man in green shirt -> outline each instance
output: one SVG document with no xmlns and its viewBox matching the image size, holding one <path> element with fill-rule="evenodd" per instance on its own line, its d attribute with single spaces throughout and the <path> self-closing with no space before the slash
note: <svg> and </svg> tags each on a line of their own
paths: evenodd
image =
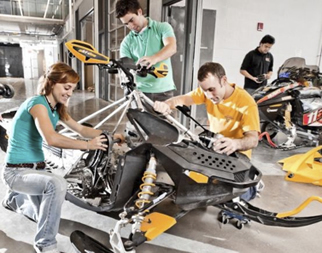
<svg viewBox="0 0 322 253">
<path fill-rule="evenodd" d="M 173 80 L 173 74 L 170 57 L 177 51 L 175 35 L 173 29 L 169 23 L 165 22 L 158 22 L 144 16 L 142 9 L 137 0 L 118 0 L 116 4 L 116 17 L 120 19 L 121 22 L 128 27 L 131 31 L 123 40 L 120 47 L 120 57 L 129 57 L 142 66 L 153 67 L 159 67 L 161 63 L 167 64 L 169 72 L 167 76 L 163 78 L 156 78 L 150 75 L 144 78 L 137 76 L 136 81 L 138 89 L 142 91 L 146 95 L 153 100 L 163 101 L 173 96 L 174 91 L 176 87 Z"/>
</svg>

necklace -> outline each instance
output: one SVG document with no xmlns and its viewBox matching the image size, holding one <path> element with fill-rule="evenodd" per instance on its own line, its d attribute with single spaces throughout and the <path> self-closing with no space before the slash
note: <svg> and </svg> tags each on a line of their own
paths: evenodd
<svg viewBox="0 0 322 253">
<path fill-rule="evenodd" d="M 53 116 L 55 116 L 54 111 L 56 111 L 57 107 L 58 106 L 52 107 L 52 106 L 46 95 L 45 94 L 45 98 L 52 112 Z"/>
</svg>

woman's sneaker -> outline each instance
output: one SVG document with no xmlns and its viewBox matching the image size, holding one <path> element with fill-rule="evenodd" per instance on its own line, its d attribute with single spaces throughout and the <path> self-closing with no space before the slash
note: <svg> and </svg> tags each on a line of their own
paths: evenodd
<svg viewBox="0 0 322 253">
<path fill-rule="evenodd" d="M 34 246 L 35 252 L 38 253 L 65 253 L 60 251 L 57 249 L 57 248 L 45 251 L 40 251 L 40 249 L 38 247 Z"/>
<path fill-rule="evenodd" d="M 261 196 L 260 193 L 261 192 L 264 190 L 265 186 L 264 182 L 262 181 L 264 180 L 260 180 L 256 186 L 255 185 L 256 189 L 256 193 L 257 197 L 260 197 Z"/>
<path fill-rule="evenodd" d="M 2 202 L 2 206 L 8 210 L 12 211 L 16 212 L 15 211 L 12 207 L 8 205 L 6 200 L 5 198 Z"/>
</svg>

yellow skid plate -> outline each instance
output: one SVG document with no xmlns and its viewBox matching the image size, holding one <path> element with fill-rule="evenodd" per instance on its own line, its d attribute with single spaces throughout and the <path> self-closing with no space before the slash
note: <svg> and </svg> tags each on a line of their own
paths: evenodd
<svg viewBox="0 0 322 253">
<path fill-rule="evenodd" d="M 299 182 L 306 183 L 311 183 L 317 185 L 322 185 L 322 156 L 319 152 L 322 148 L 322 146 L 318 146 L 304 154 L 300 154 L 289 157 L 278 161 L 279 163 L 283 164 L 283 170 L 288 172 L 285 179 L 289 181 Z"/>
<path fill-rule="evenodd" d="M 155 212 L 146 216 L 144 220 L 141 225 L 141 232 L 145 232 L 145 236 L 147 240 L 151 240 L 155 238 L 167 230 L 171 227 L 176 224 L 176 220 L 172 217 L 161 213 Z"/>
</svg>

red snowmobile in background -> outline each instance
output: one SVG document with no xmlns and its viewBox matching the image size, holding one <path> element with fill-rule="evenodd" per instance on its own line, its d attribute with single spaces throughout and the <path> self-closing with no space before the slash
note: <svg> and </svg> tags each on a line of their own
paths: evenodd
<svg viewBox="0 0 322 253">
<path fill-rule="evenodd" d="M 303 146 L 316 146 L 322 143 L 322 92 L 321 87 L 322 81 L 318 66 L 305 64 L 305 59 L 297 57 L 293 57 L 285 61 L 278 71 L 278 78 L 271 83 L 256 90 L 253 96 L 258 105 L 261 122 L 261 132 L 273 147 L 284 149 L 291 149 Z M 283 133 L 282 140 L 284 142 L 278 145 L 273 142 L 278 141 L 278 133 Z M 301 142 L 295 141 L 297 137 Z"/>
</svg>

